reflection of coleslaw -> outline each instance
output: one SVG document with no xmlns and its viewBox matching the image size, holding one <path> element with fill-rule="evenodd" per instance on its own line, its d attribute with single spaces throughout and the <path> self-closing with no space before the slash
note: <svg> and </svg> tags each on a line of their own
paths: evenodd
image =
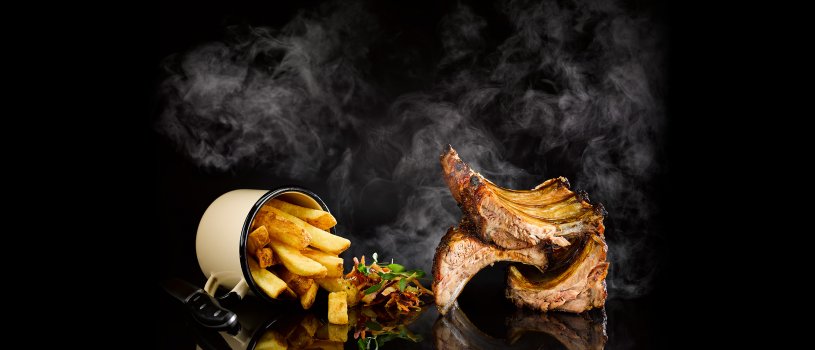
<svg viewBox="0 0 815 350">
<path fill-rule="evenodd" d="M 353 310 L 352 319 L 355 319 L 354 326 L 355 330 L 354 337 L 360 350 L 378 349 L 387 342 L 396 339 L 403 339 L 415 342 L 420 342 L 422 337 L 411 332 L 406 326 L 416 320 L 423 310 L 422 308 L 404 313 L 395 313 L 389 312 L 384 308 L 377 306 L 369 306 Z"/>
<path fill-rule="evenodd" d="M 373 253 L 374 262 L 369 265 L 365 265 L 365 255 L 360 259 L 354 258 L 354 268 L 344 278 L 355 285 L 360 294 L 360 301 L 366 305 L 373 305 L 384 304 L 385 309 L 390 312 L 403 313 L 420 310 L 423 305 L 433 296 L 433 292 L 422 285 L 418 279 L 426 275 L 421 269 L 407 270 L 401 265 L 392 262 L 385 265 L 377 261 L 377 253 Z"/>
<path fill-rule="evenodd" d="M 372 331 L 370 336 L 358 339 L 357 343 L 359 350 L 366 350 L 371 349 L 371 345 L 374 345 L 373 349 L 377 349 L 388 341 L 399 338 L 409 340 L 413 342 L 420 342 L 422 339 L 420 335 L 416 335 L 409 331 L 403 324 L 394 329 L 380 332 Z"/>
</svg>

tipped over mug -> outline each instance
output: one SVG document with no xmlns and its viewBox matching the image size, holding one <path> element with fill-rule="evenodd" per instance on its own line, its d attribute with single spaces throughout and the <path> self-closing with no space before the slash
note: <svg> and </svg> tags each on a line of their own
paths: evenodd
<svg viewBox="0 0 815 350">
<path fill-rule="evenodd" d="M 220 286 L 231 290 L 225 297 L 242 299 L 248 292 L 264 300 L 271 302 L 277 300 L 270 297 L 258 287 L 252 277 L 247 260 L 246 243 L 254 219 L 260 208 L 269 200 L 275 198 L 300 206 L 329 212 L 327 205 L 313 192 L 304 188 L 293 186 L 284 186 L 272 190 L 240 189 L 227 192 L 213 201 L 203 215 L 199 224 L 196 239 L 196 253 L 200 269 L 208 279 L 203 289 L 213 297 Z M 336 234 L 335 229 L 331 227 L 330 232 Z"/>
</svg>

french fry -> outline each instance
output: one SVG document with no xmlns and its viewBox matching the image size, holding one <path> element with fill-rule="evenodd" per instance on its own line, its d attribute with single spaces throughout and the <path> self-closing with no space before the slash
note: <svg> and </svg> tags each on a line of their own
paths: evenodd
<svg viewBox="0 0 815 350">
<path fill-rule="evenodd" d="M 257 250 L 256 255 L 260 267 L 265 268 L 274 265 L 274 256 L 272 250 L 268 247 L 264 247 Z"/>
<path fill-rule="evenodd" d="M 268 270 L 260 268 L 257 262 L 253 259 L 249 257 L 248 261 L 252 277 L 256 285 L 262 289 L 266 294 L 273 298 L 277 298 L 281 293 L 287 289 L 286 283 L 281 279 Z"/>
<path fill-rule="evenodd" d="M 328 300 L 328 319 L 329 323 L 336 324 L 348 324 L 347 303 L 347 297 L 345 292 L 333 292 L 329 293 Z"/>
<path fill-rule="evenodd" d="M 285 268 L 277 269 L 279 275 L 282 280 L 299 296 L 305 295 L 310 288 L 315 284 L 314 280 L 310 278 L 306 278 L 295 274 Z"/>
<path fill-rule="evenodd" d="M 285 337 L 281 334 L 277 332 L 272 330 L 267 330 L 261 337 L 258 341 L 254 349 L 257 350 L 284 350 L 288 348 L 288 345 Z"/>
<path fill-rule="evenodd" d="M 341 342 L 343 343 L 347 341 L 348 337 L 349 326 L 347 324 L 343 325 L 335 324 L 328 324 L 328 340 L 332 341 Z"/>
<path fill-rule="evenodd" d="M 360 292 L 359 287 L 356 286 L 350 283 L 347 283 L 346 288 L 347 301 L 348 305 L 352 306 L 356 306 L 359 302 L 360 298 Z"/>
<path fill-rule="evenodd" d="M 350 283 L 346 280 L 342 278 L 319 278 L 314 280 L 319 286 L 329 292 L 346 292 L 347 298 L 347 304 L 350 306 L 354 306 L 358 304 L 359 300 L 359 288 Z"/>
<path fill-rule="evenodd" d="M 299 219 L 276 208 L 264 206 L 258 213 L 255 219 L 255 223 L 266 227 L 268 231 L 270 239 L 280 241 L 298 249 L 302 249 L 308 246 L 312 239 L 311 233 L 305 229 L 304 225 L 299 225 L 295 220 Z"/>
<path fill-rule="evenodd" d="M 339 292 L 346 291 L 346 285 L 348 284 L 346 280 L 342 278 L 318 278 L 314 280 L 318 285 L 324 289 L 329 292 Z"/>
<path fill-rule="evenodd" d="M 350 240 L 335 235 L 311 225 L 297 217 L 272 207 L 264 206 L 258 214 L 258 218 L 268 221 L 267 229 L 271 229 L 271 225 L 278 225 L 282 227 L 287 227 L 283 235 L 288 237 L 289 240 L 293 241 L 298 244 L 289 244 L 299 249 L 305 248 L 305 246 L 301 246 L 307 236 L 310 245 L 320 250 L 337 255 L 347 249 L 350 245 Z M 294 225 L 281 224 L 280 221 L 286 221 Z M 276 237 L 270 230 L 270 234 L 274 240 Z M 303 232 L 292 229 L 292 227 L 296 227 Z"/>
<path fill-rule="evenodd" d="M 306 350 L 340 350 L 344 349 L 344 343 L 334 342 L 326 340 L 315 340 Z"/>
<path fill-rule="evenodd" d="M 274 253 L 288 270 L 298 275 L 308 277 L 320 278 L 324 277 L 328 270 L 322 265 L 315 261 L 304 256 L 295 248 L 286 245 L 278 241 L 272 241 L 270 245 Z"/>
<path fill-rule="evenodd" d="M 300 303 L 304 310 L 308 310 L 314 303 L 319 286 L 315 283 L 312 283 L 310 288 L 304 293 L 300 295 Z M 312 334 L 313 336 L 313 331 Z"/>
<path fill-rule="evenodd" d="M 281 210 L 282 211 L 290 214 L 301 219 L 306 222 L 320 229 L 326 230 L 336 225 L 337 223 L 336 219 L 329 213 L 325 211 L 303 207 L 276 199 L 271 199 L 265 204 L 267 205 Z"/>
<path fill-rule="evenodd" d="M 311 234 L 312 238 L 310 245 L 322 251 L 338 255 L 350 247 L 351 242 L 347 239 L 330 233 L 309 225 L 306 231 Z"/>
<path fill-rule="evenodd" d="M 307 248 L 300 252 L 305 256 L 323 265 L 327 269 L 326 278 L 331 277 L 343 277 L 343 259 L 329 254 L 324 252 L 309 248 Z"/>
<path fill-rule="evenodd" d="M 252 231 L 247 237 L 247 241 L 246 245 L 247 251 L 253 254 L 256 254 L 257 250 L 266 246 L 270 242 L 270 238 L 266 227 L 261 225 Z"/>
</svg>

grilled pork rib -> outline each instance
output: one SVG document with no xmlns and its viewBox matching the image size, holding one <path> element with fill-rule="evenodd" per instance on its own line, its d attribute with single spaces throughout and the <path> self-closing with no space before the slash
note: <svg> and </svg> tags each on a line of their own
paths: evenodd
<svg viewBox="0 0 815 350">
<path fill-rule="evenodd" d="M 457 152 L 450 145 L 440 158 L 445 181 L 466 218 L 473 224 L 469 229 L 480 236 L 487 242 L 492 242 L 506 249 L 515 249 L 524 248 L 547 242 L 562 246 L 570 244 L 565 237 L 591 232 L 604 233 L 603 219 L 605 212 L 601 205 L 594 206 L 589 203 L 585 194 L 570 191 L 568 180 L 562 177 L 548 180 L 531 190 L 523 191 L 506 189 L 496 185 L 474 171 L 460 159 Z"/>
<path fill-rule="evenodd" d="M 603 306 L 607 295 L 605 280 L 609 265 L 606 261 L 607 245 L 599 235 L 590 235 L 586 242 L 572 262 L 561 269 L 542 273 L 536 269 L 525 267 L 510 266 L 508 276 L 508 287 L 506 291 L 507 298 L 520 307 L 526 306 L 543 311 L 555 310 L 578 313 Z"/>
<path fill-rule="evenodd" d="M 603 305 L 606 297 L 605 278 L 608 268 L 606 260 L 607 247 L 603 239 L 605 211 L 601 205 L 592 205 L 585 194 L 571 191 L 567 180 L 562 177 L 548 180 L 531 190 L 521 191 L 499 187 L 474 171 L 462 161 L 453 147 L 449 146 L 440 158 L 445 181 L 464 215 L 459 227 L 449 229 L 436 250 L 433 269 L 434 277 L 433 288 L 440 313 L 445 314 L 451 307 L 466 283 L 481 269 L 497 261 L 513 261 L 533 266 L 538 272 L 522 271 L 513 266 L 510 270 L 506 295 L 517 305 L 524 305 L 543 311 L 556 310 L 572 312 L 580 312 Z M 581 242 L 573 246 L 571 242 Z M 548 268 L 553 270 L 543 273 Z"/>
<path fill-rule="evenodd" d="M 434 280 L 432 286 L 435 293 L 435 299 L 437 307 L 442 314 L 446 313 L 454 303 L 466 284 L 480 270 L 498 261 L 512 261 L 531 265 L 544 269 L 547 265 L 547 256 L 542 246 L 537 246 L 513 250 L 504 249 L 494 244 L 486 243 L 477 237 L 463 230 L 459 227 L 452 227 L 442 239 L 436 250 L 433 266 L 433 272 Z"/>
</svg>

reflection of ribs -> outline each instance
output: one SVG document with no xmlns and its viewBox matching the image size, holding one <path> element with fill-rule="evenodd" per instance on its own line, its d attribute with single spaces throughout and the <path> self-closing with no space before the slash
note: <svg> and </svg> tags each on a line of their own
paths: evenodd
<svg viewBox="0 0 815 350">
<path fill-rule="evenodd" d="M 506 340 L 492 337 L 479 330 L 457 306 L 453 306 L 445 317 L 440 317 L 432 328 L 436 349 L 503 349 L 524 348 L 528 346 L 522 339 L 526 335 L 547 334 L 559 342 L 569 350 L 599 350 L 604 348 L 607 338 L 605 328 L 605 314 L 603 310 L 596 310 L 578 315 L 554 312 L 543 314 L 532 314 L 520 310 L 506 319 L 508 331 Z M 534 341 L 539 339 L 528 339 Z"/>
<path fill-rule="evenodd" d="M 510 344 L 514 344 L 525 334 L 531 332 L 537 332 L 549 334 L 568 349 L 573 350 L 597 350 L 604 349 L 607 340 L 606 329 L 606 318 L 604 309 L 578 314 L 574 314 L 555 312 L 541 314 L 526 312 L 519 310 L 511 317 L 507 318 L 508 334 L 507 339 Z"/>
<path fill-rule="evenodd" d="M 466 349 L 506 349 L 507 345 L 503 340 L 492 337 L 480 331 L 458 307 L 454 305 L 449 311 L 451 312 L 444 317 L 438 318 L 433 328 L 433 333 L 436 349 L 449 349 L 453 350 Z"/>
<path fill-rule="evenodd" d="M 470 278 L 483 268 L 497 261 L 513 261 L 537 267 L 535 274 L 511 266 L 507 295 L 516 305 L 524 305 L 544 311 L 555 310 L 579 312 L 603 305 L 606 297 L 605 278 L 608 267 L 606 260 L 607 247 L 603 237 L 604 230 L 603 221 L 605 211 L 601 205 L 592 206 L 585 193 L 572 192 L 565 178 L 550 179 L 531 190 L 521 191 L 501 188 L 473 171 L 450 146 L 441 157 L 444 179 L 464 215 L 458 228 L 451 228 L 441 241 L 434 258 L 434 289 L 437 306 L 442 314 L 446 313 Z"/>
</svg>

